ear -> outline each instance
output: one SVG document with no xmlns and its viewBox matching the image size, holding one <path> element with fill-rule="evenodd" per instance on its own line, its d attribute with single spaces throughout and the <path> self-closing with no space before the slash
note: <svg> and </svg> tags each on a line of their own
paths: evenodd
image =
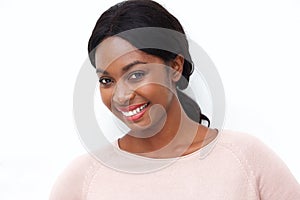
<svg viewBox="0 0 300 200">
<path fill-rule="evenodd" d="M 184 57 L 182 55 L 178 54 L 175 59 L 171 62 L 171 66 L 170 67 L 172 68 L 171 73 L 171 77 L 174 82 L 180 81 L 178 80 L 181 78 L 183 69 L 184 61 Z"/>
</svg>

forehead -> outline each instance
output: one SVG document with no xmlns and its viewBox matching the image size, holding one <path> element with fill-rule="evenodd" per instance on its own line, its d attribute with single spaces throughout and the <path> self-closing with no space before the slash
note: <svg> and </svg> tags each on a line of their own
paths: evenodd
<svg viewBox="0 0 300 200">
<path fill-rule="evenodd" d="M 141 57 L 143 56 L 141 52 L 135 47 L 125 40 L 119 37 L 113 36 L 108 38 L 107 38 L 101 42 L 98 46 L 96 50 L 95 57 L 96 68 L 99 68 L 104 70 L 110 65 L 114 62 L 121 60 L 124 58 L 128 60 L 129 57 L 129 59 L 135 57 Z"/>
</svg>

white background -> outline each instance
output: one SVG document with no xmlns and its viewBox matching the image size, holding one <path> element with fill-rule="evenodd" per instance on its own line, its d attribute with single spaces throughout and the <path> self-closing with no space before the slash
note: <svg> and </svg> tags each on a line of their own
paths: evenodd
<svg viewBox="0 0 300 200">
<path fill-rule="evenodd" d="M 72 113 L 72 96 L 76 77 L 82 64 L 87 57 L 87 42 L 96 21 L 102 12 L 118 1 L 70 1 L 0 0 L 0 102 L 0 134 L 0 199 L 47 199 L 53 184 L 58 175 L 73 158 L 85 152 L 76 133 Z M 299 80 L 300 54 L 300 3 L 296 0 L 227 0 L 196 1 L 188 0 L 182 1 L 160 0 L 162 4 L 181 21 L 189 37 L 198 43 L 209 55 L 217 67 L 222 78 L 226 93 L 227 111 L 225 128 L 247 132 L 257 136 L 274 150 L 287 164 L 299 182 L 300 180 L 300 160 L 298 154 L 300 152 L 298 123 L 300 110 Z"/>
</svg>

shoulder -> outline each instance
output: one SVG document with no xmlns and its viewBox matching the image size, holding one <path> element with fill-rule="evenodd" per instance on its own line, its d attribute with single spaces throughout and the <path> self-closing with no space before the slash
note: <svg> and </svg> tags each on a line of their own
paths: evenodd
<svg viewBox="0 0 300 200">
<path fill-rule="evenodd" d="M 266 159 L 277 160 L 275 153 L 260 140 L 256 137 L 248 133 L 228 130 L 222 130 L 219 134 L 217 145 L 219 151 L 222 155 L 227 156 L 234 157 L 236 161 L 238 161 L 239 165 L 244 169 L 249 176 L 253 176 L 255 170 L 257 170 L 257 166 L 262 166 L 262 162 Z M 271 155 L 274 158 L 270 158 Z"/>
<path fill-rule="evenodd" d="M 59 176 L 56 181 L 52 189 L 50 197 L 51 200 L 66 199 L 78 200 L 83 199 L 83 194 L 87 191 L 85 191 L 87 183 L 96 172 L 101 166 L 97 160 L 87 153 L 82 155 L 81 155 L 74 159 L 64 170 Z"/>
<path fill-rule="evenodd" d="M 252 144 L 250 145 L 260 143 L 262 142 L 256 137 L 247 133 L 238 131 L 226 130 L 222 130 L 224 131 L 220 131 L 220 142 L 224 145 L 230 145 L 228 146 L 235 145 L 242 146 L 246 144 L 248 144 L 246 145 Z"/>
<path fill-rule="evenodd" d="M 258 155 L 259 154 L 263 156 L 270 156 L 270 155 L 274 156 L 275 154 L 267 145 L 258 138 L 255 136 L 248 133 L 235 131 L 227 130 L 225 130 L 220 133 L 219 144 L 221 146 L 231 151 L 235 154 L 240 157 L 240 156 L 247 157 L 247 159 L 256 159 Z"/>
<path fill-rule="evenodd" d="M 221 134 L 218 143 L 219 147 L 223 149 L 231 152 L 247 169 L 252 171 L 261 170 L 264 166 L 269 168 L 267 162 L 271 162 L 279 164 L 279 163 L 283 163 L 279 157 L 274 151 L 265 144 L 258 138 L 248 133 L 226 130 L 225 130 L 220 133 Z"/>
<path fill-rule="evenodd" d="M 299 184 L 294 177 L 286 165 L 275 152 L 256 137 L 247 133 L 231 131 L 225 130 L 227 131 L 222 131 L 218 143 L 218 145 L 221 150 L 228 151 L 239 160 L 241 165 L 248 175 L 248 178 L 250 178 L 256 186 L 256 189 L 262 199 L 295 199 L 300 198 L 300 188 Z"/>
</svg>

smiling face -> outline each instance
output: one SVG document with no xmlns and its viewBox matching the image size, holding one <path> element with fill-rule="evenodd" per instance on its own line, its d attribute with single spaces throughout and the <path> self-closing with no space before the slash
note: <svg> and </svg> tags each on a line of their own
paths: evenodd
<svg viewBox="0 0 300 200">
<path fill-rule="evenodd" d="M 178 79 L 178 74 L 175 76 L 163 60 L 155 56 L 150 55 L 137 49 L 125 40 L 118 37 L 110 37 L 101 42 L 97 48 L 95 57 L 97 74 L 99 78 L 100 86 L 100 91 L 103 103 L 107 106 L 109 110 L 132 129 L 140 129 L 150 128 L 166 120 L 169 111 L 176 98 L 175 93 L 175 84 Z"/>
</svg>

